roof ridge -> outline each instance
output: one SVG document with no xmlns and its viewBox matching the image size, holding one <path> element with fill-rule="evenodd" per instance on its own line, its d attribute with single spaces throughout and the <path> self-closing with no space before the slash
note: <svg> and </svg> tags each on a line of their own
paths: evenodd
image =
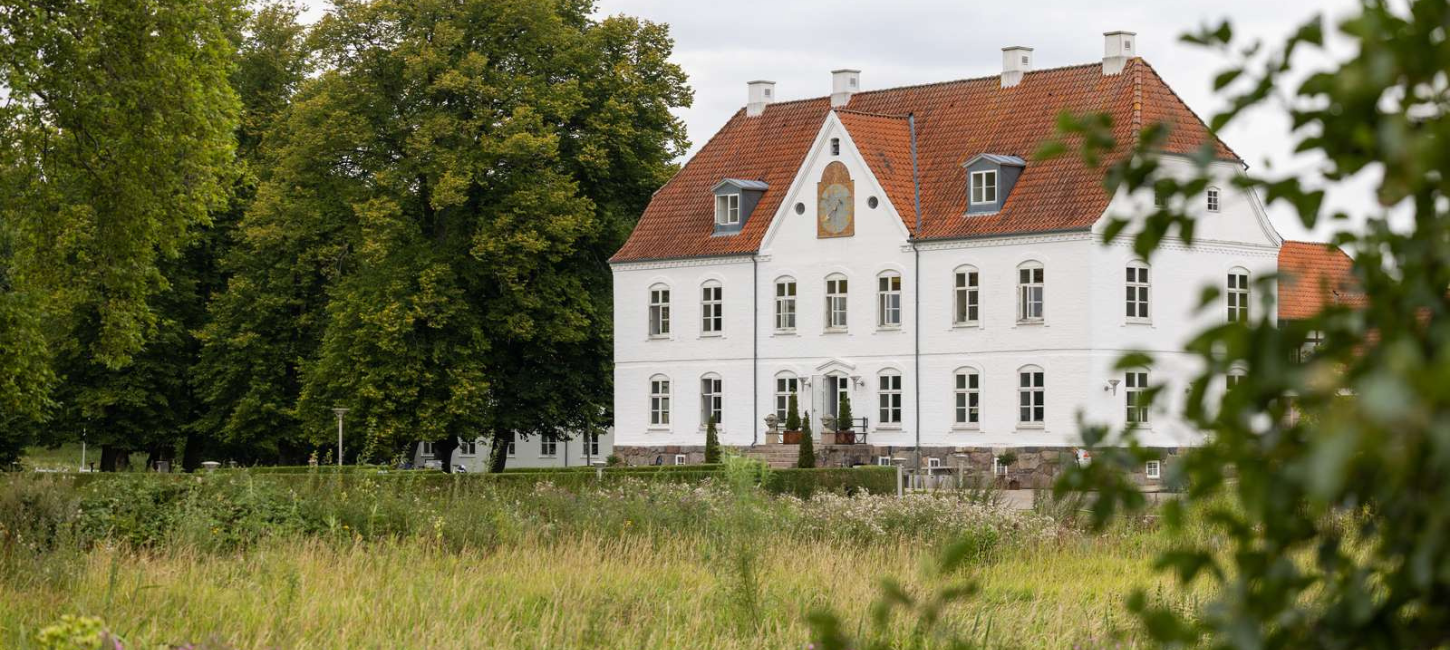
<svg viewBox="0 0 1450 650">
<path fill-rule="evenodd" d="M 853 97 L 857 96 L 904 90 L 963 83 L 976 82 L 1001 78 L 1001 73 L 990 75 L 916 84 L 909 84 L 884 88 L 858 91 L 853 93 Z M 1081 68 L 1086 68 L 1101 65 L 1101 63 L 1084 63 L 1032 70 L 1024 73 L 1024 77 L 1041 73 L 1057 72 Z M 824 100 L 829 99 L 830 94 L 796 99 L 777 101 L 766 105 L 766 111 L 773 107 L 791 104 Z"/>
</svg>

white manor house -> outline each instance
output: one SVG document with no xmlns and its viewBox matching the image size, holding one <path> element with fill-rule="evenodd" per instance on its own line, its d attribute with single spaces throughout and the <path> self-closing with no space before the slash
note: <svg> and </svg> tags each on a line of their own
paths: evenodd
<svg viewBox="0 0 1450 650">
<path fill-rule="evenodd" d="M 1301 317 L 1323 299 L 1304 282 L 1280 281 L 1277 291 L 1254 280 L 1277 273 L 1287 253 L 1310 274 L 1343 271 L 1349 258 L 1321 244 L 1286 244 L 1273 228 L 1258 197 L 1233 183 L 1247 168 L 1136 53 L 1134 32 L 1105 34 L 1105 57 L 1091 64 L 1035 70 L 1032 48 L 1005 47 L 1000 76 L 865 91 L 860 70 L 834 70 L 829 97 L 777 102 L 773 81 L 749 82 L 747 103 L 654 197 L 625 246 L 611 259 L 614 278 L 614 452 L 631 464 L 698 462 L 708 419 L 715 418 L 723 444 L 761 450 L 773 440 L 766 416 L 784 419 L 789 394 L 796 393 L 818 436 L 823 418 L 833 417 L 844 393 L 856 418 L 854 443 L 816 448 L 825 465 L 922 457 L 921 464 L 995 466 L 995 457 L 1011 450 L 1026 471 L 1054 462 L 1079 447 L 1078 417 L 1119 427 L 1131 417 L 1144 444 L 1172 453 L 1200 441 L 1202 433 L 1168 415 L 1183 397 L 1192 362 L 1181 350 L 1189 335 L 1224 319 Z M 1104 247 L 1102 233 L 1109 216 L 1145 215 L 1155 208 L 1153 195 L 1106 194 L 1101 173 L 1070 154 L 1039 163 L 1032 154 L 1056 135 L 1057 118 L 1064 112 L 1110 114 L 1119 143 L 1129 143 L 1144 126 L 1161 122 L 1172 129 L 1161 154 L 1165 172 L 1187 179 L 1196 172 L 1190 157 L 1209 145 L 1217 182 L 1186 209 L 1199 217 L 1193 248 L 1168 241 L 1150 261 L 1135 256 L 1126 238 Z M 1150 352 L 1156 365 L 1125 372 L 1113 369 L 1121 354 L 1134 350 Z M 1163 383 L 1166 404 L 1151 411 L 1133 406 L 1138 390 Z M 1199 312 L 1200 287 L 1218 285 L 1221 305 Z M 1144 475 L 1154 480 L 1162 466 L 1149 463 Z"/>
</svg>

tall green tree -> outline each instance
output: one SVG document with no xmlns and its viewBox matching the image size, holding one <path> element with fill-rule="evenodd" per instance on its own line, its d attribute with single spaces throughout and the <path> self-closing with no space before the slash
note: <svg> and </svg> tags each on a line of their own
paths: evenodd
<svg viewBox="0 0 1450 650">
<path fill-rule="evenodd" d="M 690 101 L 681 70 L 667 61 L 671 46 L 665 28 L 621 16 L 594 21 L 592 3 L 574 0 L 348 1 L 317 23 L 312 39 L 325 70 L 304 85 L 264 145 L 267 174 L 238 230 L 238 261 L 207 336 L 220 359 L 207 367 L 230 375 L 228 394 L 217 397 L 233 440 L 262 439 L 293 423 L 320 440 L 331 430 L 331 406 L 345 405 L 366 457 L 389 458 L 413 440 L 431 440 L 445 457 L 459 435 L 566 435 L 600 430 L 609 420 L 610 276 L 606 262 L 686 144 L 682 127 L 669 111 Z"/>
<path fill-rule="evenodd" d="M 297 369 L 300 359 L 315 352 L 316 336 L 308 338 L 305 314 L 307 301 L 321 302 L 321 282 L 305 282 L 308 261 L 293 257 L 300 248 L 272 248 L 279 239 L 257 238 L 238 226 L 257 198 L 259 184 L 270 175 L 269 135 L 285 115 L 293 97 L 313 69 L 306 27 L 299 21 L 300 9 L 293 3 L 273 3 L 257 8 L 232 38 L 237 45 L 237 63 L 230 78 L 244 106 L 237 132 L 239 172 L 230 204 L 218 214 L 200 245 L 207 253 L 208 267 L 203 270 L 199 292 L 209 299 L 205 323 L 196 329 L 200 344 L 199 359 L 190 376 L 200 403 L 198 416 L 188 428 L 185 466 L 196 467 L 206 454 L 218 454 L 245 462 L 302 462 L 312 447 L 300 436 L 293 411 L 300 387 Z"/>
<path fill-rule="evenodd" d="M 163 269 L 180 261 L 194 228 L 209 223 L 211 211 L 225 205 L 230 183 L 238 103 L 227 78 L 233 49 L 226 35 L 240 15 L 232 0 L 119 0 L 61 1 L 10 5 L 0 13 L 0 85 L 6 89 L 7 105 L 0 112 L 0 236 L 5 279 L 0 307 L 16 324 L 17 345 L 0 347 L 0 375 L 58 360 L 62 385 L 84 389 L 70 377 L 112 385 L 92 395 L 73 389 L 54 402 L 63 418 L 43 428 L 40 442 L 53 442 L 77 435 L 65 416 L 127 400 L 106 374 L 123 373 L 152 345 L 169 345 L 179 331 L 160 306 L 188 289 L 173 287 Z M 8 400 L 49 389 L 49 371 L 18 383 L 0 382 Z M 104 444 L 131 446 L 116 433 Z M 149 392 L 154 386 L 144 379 L 135 390 Z M 156 394 L 142 398 L 153 403 L 168 397 Z M 31 426 L 47 414 L 27 415 Z M 30 403 L 50 407 L 44 398 Z"/>
</svg>

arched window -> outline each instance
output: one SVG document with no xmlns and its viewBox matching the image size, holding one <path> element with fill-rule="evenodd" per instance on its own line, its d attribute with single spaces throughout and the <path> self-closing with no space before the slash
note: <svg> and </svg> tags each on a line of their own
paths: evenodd
<svg viewBox="0 0 1450 650">
<path fill-rule="evenodd" d="M 957 426 L 967 428 L 976 428 L 980 423 L 980 374 L 975 368 L 964 367 L 957 369 L 954 373 L 954 421 Z"/>
<path fill-rule="evenodd" d="M 670 290 L 668 286 L 663 284 L 657 284 L 650 287 L 649 318 L 649 335 L 653 337 L 664 337 L 670 334 Z"/>
<path fill-rule="evenodd" d="M 794 331 L 796 327 L 796 307 L 797 285 L 793 277 L 783 277 L 776 280 L 775 287 L 775 324 L 777 331 L 787 332 Z"/>
<path fill-rule="evenodd" d="M 885 328 L 899 328 L 901 324 L 901 275 L 893 271 L 888 271 L 878 275 L 878 327 Z"/>
<path fill-rule="evenodd" d="M 670 423 L 671 381 L 666 375 L 654 375 L 650 380 L 650 426 L 667 427 Z"/>
<path fill-rule="evenodd" d="M 1227 315 L 1228 322 L 1247 322 L 1249 318 L 1250 293 L 1249 274 L 1247 270 L 1242 268 L 1234 268 L 1228 272 L 1226 285 Z"/>
<path fill-rule="evenodd" d="M 1219 212 L 1220 208 L 1220 190 L 1216 187 L 1209 187 L 1206 191 L 1206 204 L 1208 212 Z"/>
<path fill-rule="evenodd" d="M 1033 426 L 1041 426 L 1045 420 L 1045 373 L 1041 367 L 1028 365 L 1019 369 L 1019 424 Z"/>
<path fill-rule="evenodd" d="M 700 421 L 703 428 L 713 419 L 718 425 L 722 422 L 723 410 L 723 382 L 719 375 L 712 373 L 702 376 L 700 397 L 701 415 Z"/>
<path fill-rule="evenodd" d="M 826 278 L 825 324 L 828 330 L 843 330 L 847 329 L 848 306 L 847 302 L 848 292 L 848 281 L 844 275 L 834 274 Z"/>
<path fill-rule="evenodd" d="M 792 395 L 797 395 L 797 411 L 799 415 L 799 378 L 794 374 L 788 371 L 784 371 L 777 374 L 775 378 L 775 412 L 779 422 L 783 425 L 789 413 L 789 400 Z"/>
<path fill-rule="evenodd" d="M 878 377 L 879 423 L 885 425 L 900 425 L 902 416 L 902 376 L 898 371 L 888 369 L 881 371 Z"/>
<path fill-rule="evenodd" d="M 1125 390 L 1126 422 L 1130 425 L 1146 425 L 1149 421 L 1149 406 L 1148 373 L 1145 369 L 1129 370 L 1125 375 Z"/>
<path fill-rule="evenodd" d="M 719 281 L 706 281 L 702 286 L 702 323 L 701 330 L 703 335 L 719 335 L 723 330 L 723 289 Z"/>
<path fill-rule="evenodd" d="M 1144 322 L 1149 321 L 1149 303 L 1150 289 L 1149 268 L 1147 264 L 1141 261 L 1132 261 L 1126 267 L 1126 317 L 1129 321 Z"/>
<path fill-rule="evenodd" d="M 1031 323 L 1041 322 L 1044 318 L 1045 298 L 1044 267 L 1040 262 L 1030 261 L 1019 265 L 1018 292 L 1018 322 Z"/>
<path fill-rule="evenodd" d="M 953 324 L 959 326 L 970 326 L 979 324 L 980 316 L 979 271 L 973 266 L 964 266 L 955 270 L 954 274 L 953 313 Z"/>
</svg>

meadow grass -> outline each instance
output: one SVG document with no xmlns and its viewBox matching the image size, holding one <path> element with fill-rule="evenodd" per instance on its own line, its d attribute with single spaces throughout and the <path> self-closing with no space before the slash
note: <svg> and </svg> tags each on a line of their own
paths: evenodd
<svg viewBox="0 0 1450 650">
<path fill-rule="evenodd" d="M 9 500 L 0 499 L 0 573 L 0 648 L 33 648 L 37 632 L 67 614 L 98 617 L 131 648 L 169 648 L 191 643 L 224 648 L 806 648 L 811 638 L 806 615 L 822 607 L 840 615 L 853 635 L 882 635 L 896 647 L 946 647 L 943 636 L 914 637 L 911 618 L 894 619 L 884 630 L 872 631 L 869 613 L 884 578 L 897 578 L 910 593 L 922 595 L 948 582 L 973 581 L 981 591 L 947 610 L 946 627 L 983 648 L 1138 647 L 1124 601 L 1135 587 L 1162 595 L 1170 583 L 1150 567 L 1168 540 L 1153 527 L 1136 522 L 1093 534 L 1040 514 L 1010 512 L 957 497 L 822 496 L 806 501 L 731 487 L 643 484 L 575 494 L 544 485 L 530 491 L 474 492 L 452 501 L 391 490 L 301 495 L 313 510 L 294 510 L 295 491 L 263 490 L 264 480 L 219 477 L 190 481 L 184 494 L 144 489 L 151 481 L 72 489 L 54 479 L 11 484 Z M 936 555 L 944 543 L 973 538 L 979 550 L 956 576 L 936 575 Z M 251 525 L 256 520 L 281 529 L 277 534 L 227 536 L 221 528 Z M 119 508 L 118 501 L 144 501 L 148 506 Z M 408 498 L 419 515 L 399 511 Z M 367 522 L 397 520 L 376 530 Z"/>
<path fill-rule="evenodd" d="M 451 552 L 418 541 L 366 542 L 341 546 L 316 540 L 273 541 L 241 552 L 220 555 L 181 549 L 147 553 L 105 548 L 54 560 L 74 563 L 61 579 L 0 580 L 2 645 L 27 648 L 39 630 L 66 613 L 100 617 L 132 647 L 152 648 L 213 640 L 237 648 L 473 648 L 804 648 L 810 638 L 805 614 L 824 605 L 842 614 L 851 626 L 862 626 L 882 576 L 897 576 L 910 590 L 923 588 L 933 550 L 918 542 L 842 549 L 782 540 L 767 540 L 768 548 L 754 559 L 754 609 L 742 609 L 736 570 L 684 535 L 678 538 L 576 539 Z M 1129 625 L 1122 601 L 1134 587 L 1153 588 L 1162 579 L 1150 571 L 1147 554 L 1118 554 L 1111 541 L 1086 539 L 1005 551 L 996 559 L 968 569 L 965 577 L 979 581 L 982 592 L 950 611 L 950 621 L 964 636 L 990 648 L 1070 647 L 1107 639 L 1115 629 Z"/>
</svg>

